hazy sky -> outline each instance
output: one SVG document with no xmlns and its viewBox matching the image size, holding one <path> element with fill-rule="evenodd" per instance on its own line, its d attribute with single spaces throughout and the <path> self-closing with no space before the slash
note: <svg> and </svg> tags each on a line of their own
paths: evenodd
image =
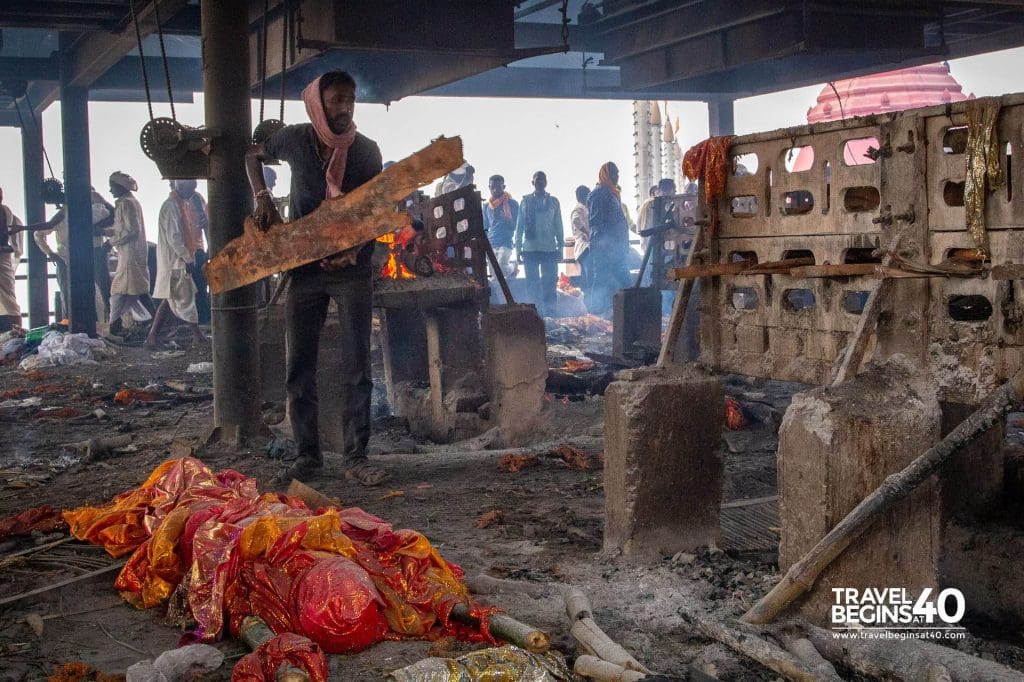
<svg viewBox="0 0 1024 682">
<path fill-rule="evenodd" d="M 385 160 L 397 160 L 427 145 L 433 137 L 462 135 L 466 159 L 475 166 L 477 185 L 483 187 L 491 173 L 504 174 L 509 191 L 517 197 L 532 190 L 529 180 L 536 169 L 548 172 L 549 191 L 561 200 L 567 226 L 576 185 L 594 185 L 599 166 L 610 159 L 620 165 L 623 197 L 634 197 L 632 104 L 624 101 L 412 97 L 390 105 L 358 104 L 355 119 L 359 130 L 379 143 Z M 156 218 L 169 189 L 154 165 L 139 149 L 139 134 L 148 117 L 145 103 L 90 103 L 90 145 L 93 185 L 109 198 L 107 178 L 112 171 L 123 170 L 137 179 L 150 241 L 155 241 Z M 801 124 L 823 86 L 814 86 L 736 101 L 736 133 L 742 134 Z M 967 92 L 982 96 L 1024 91 L 1024 73 L 1018 67 L 1024 59 L 1024 48 L 951 61 L 951 72 Z M 0 144 L 6 164 L 0 165 L 0 185 L 4 192 L 4 201 L 17 215 L 24 217 L 20 132 L 15 128 L 0 128 Z M 670 117 L 681 119 L 680 144 L 684 150 L 708 135 L 706 106 L 701 103 L 668 102 Z M 50 106 L 43 117 L 44 141 L 57 178 L 62 174 L 59 103 Z M 187 125 L 200 125 L 204 118 L 201 94 L 194 104 L 176 104 L 178 120 Z M 306 121 L 301 102 L 288 102 L 285 115 L 286 124 Z M 287 191 L 287 165 L 278 170 L 282 193 Z M 169 116 L 167 104 L 154 104 L 156 116 Z M 270 101 L 266 108 L 276 116 L 277 102 Z M 258 111 L 258 102 L 253 103 L 254 117 Z"/>
</svg>

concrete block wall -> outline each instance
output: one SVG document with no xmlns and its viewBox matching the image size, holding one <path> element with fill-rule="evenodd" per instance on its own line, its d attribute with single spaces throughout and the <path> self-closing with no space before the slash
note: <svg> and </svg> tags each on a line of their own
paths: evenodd
<svg viewBox="0 0 1024 682">
<path fill-rule="evenodd" d="M 904 232 L 901 248 L 909 260 L 932 265 L 942 262 L 952 249 L 975 247 L 966 229 L 964 208 L 949 187 L 965 180 L 965 103 L 799 127 L 733 138 L 731 154 L 748 172 L 728 176 L 725 196 L 719 204 L 720 227 L 705 262 L 728 262 L 753 255 L 760 264 L 810 252 L 817 264 L 839 264 L 888 246 L 898 228 Z M 825 384 L 858 322 L 858 306 L 879 281 L 871 277 L 801 279 L 779 274 L 711 278 L 702 301 L 702 362 L 718 369 L 760 377 Z M 1024 281 L 994 279 L 987 273 L 980 277 L 897 280 L 892 299 L 879 320 L 877 360 L 899 353 L 936 375 L 942 401 L 974 404 L 1024 360 Z M 1024 264 L 1024 163 L 1014 168 L 1011 159 L 1024 157 L 1024 95 L 1004 95 L 998 126 L 1001 160 L 1009 186 L 987 196 L 986 217 L 992 265 Z M 978 296 L 977 305 L 992 307 L 986 319 L 954 319 L 950 312 L 950 297 Z M 787 293 L 795 289 L 815 302 L 801 311 L 787 304 Z M 867 143 L 884 151 L 873 163 L 862 155 Z M 906 215 L 913 208 L 914 220 L 884 220 L 885 216 Z M 813 206 L 805 212 L 792 209 L 805 203 L 813 196 Z"/>
</svg>

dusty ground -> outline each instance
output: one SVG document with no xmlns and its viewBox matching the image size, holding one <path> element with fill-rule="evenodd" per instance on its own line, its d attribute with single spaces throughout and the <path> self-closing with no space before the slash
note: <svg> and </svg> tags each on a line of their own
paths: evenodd
<svg viewBox="0 0 1024 682">
<path fill-rule="evenodd" d="M 378 461 L 394 474 L 383 489 L 369 489 L 329 475 L 312 482 L 324 493 L 426 535 L 448 559 L 462 565 L 468 577 L 480 574 L 538 584 L 572 583 L 587 592 L 606 631 L 651 668 L 680 675 L 691 662 L 725 680 L 775 679 L 775 675 L 693 635 L 678 613 L 680 606 L 710 605 L 717 611 L 739 613 L 765 592 L 777 577 L 772 554 L 729 555 L 714 549 L 642 564 L 601 553 L 603 502 L 600 464 L 603 400 L 600 396 L 571 401 L 554 397 L 544 405 L 545 426 L 536 439 L 554 445 L 570 437 L 591 456 L 595 466 L 589 471 L 573 470 L 554 458 L 542 458 L 543 464 L 512 475 L 497 468 L 502 451 L 474 451 L 419 442 L 405 433 L 398 419 L 378 419 L 371 447 Z M 101 502 L 137 484 L 170 453 L 172 442 L 198 443 L 212 420 L 211 401 L 123 406 L 111 401 L 116 390 L 165 381 L 182 381 L 201 388 L 209 385 L 210 375 L 188 375 L 188 364 L 209 360 L 209 350 L 191 350 L 178 357 L 155 357 L 140 349 L 125 348 L 115 358 L 97 366 L 47 369 L 29 375 L 13 367 L 0 367 L 0 388 L 9 399 L 41 395 L 42 407 L 0 408 L 0 429 L 5 447 L 0 455 L 0 518 L 44 503 L 60 509 Z M 40 680 L 58 663 L 83 660 L 111 674 L 175 646 L 181 632 L 163 623 L 162 608 L 139 612 L 124 604 L 112 588 L 112 572 L 0 608 L 0 680 Z M 727 468 L 726 500 L 774 495 L 777 420 L 794 385 L 755 386 L 733 378 L 730 393 L 744 393 L 765 421 L 723 438 Z M 383 643 L 355 656 L 331 656 L 331 680 L 378 680 L 388 672 L 438 651 L 428 642 Z M 549 630 L 558 649 L 573 655 L 561 600 L 552 593 L 539 598 L 515 592 L 483 596 L 520 619 Z M 85 572 L 59 560 L 53 563 L 32 562 L 0 569 L 0 595 L 14 595 Z M 216 444 L 197 453 L 213 468 L 234 468 L 265 483 L 281 465 L 259 450 L 237 451 Z M 75 462 L 61 444 L 119 433 L 130 433 L 138 450 L 95 463 Z M 1017 647 L 972 640 L 971 647 L 1024 669 Z M 61 546 L 57 556 L 105 557 L 101 551 L 77 544 Z M 20 540 L 0 547 L 0 556 L 59 536 Z M 30 612 L 43 616 L 45 627 L 41 640 L 24 622 Z M 237 641 L 219 643 L 232 663 L 246 651 Z M 497 509 L 504 521 L 479 530 L 477 518 Z M 280 418 L 280 406 L 266 405 L 268 421 Z M 328 454 L 327 472 L 336 471 L 337 458 Z M 105 421 L 88 415 L 95 408 L 107 412 Z M 70 408 L 86 416 L 77 418 L 54 408 Z M 227 664 L 212 679 L 229 679 Z M 468 650 L 458 643 L 451 652 Z"/>
</svg>

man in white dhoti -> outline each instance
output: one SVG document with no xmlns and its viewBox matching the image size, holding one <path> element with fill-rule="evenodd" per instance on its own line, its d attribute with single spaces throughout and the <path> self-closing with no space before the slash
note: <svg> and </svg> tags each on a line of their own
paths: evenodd
<svg viewBox="0 0 1024 682">
<path fill-rule="evenodd" d="M 117 250 L 117 265 L 111 286 L 110 309 L 110 334 L 118 334 L 123 330 L 122 317 L 127 313 L 132 313 L 135 318 L 142 320 L 149 319 L 155 311 L 149 295 L 150 280 L 147 258 L 148 253 L 142 207 L 132 192 L 138 189 L 136 181 L 125 173 L 118 171 L 110 175 L 109 182 L 110 191 L 115 200 L 113 225 L 108 231 L 110 244 Z"/>
<path fill-rule="evenodd" d="M 20 307 L 16 298 L 15 289 L 15 273 L 22 255 L 22 240 L 20 232 L 8 229 L 21 225 L 21 221 L 13 214 L 10 208 L 3 204 L 3 192 L 0 188 L 0 228 L 6 236 L 11 250 L 0 250 L 0 332 L 7 331 L 21 326 L 21 320 Z"/>
<path fill-rule="evenodd" d="M 207 340 L 198 326 L 198 313 L 196 305 L 196 286 L 192 278 L 195 261 L 195 253 L 202 244 L 202 235 L 199 218 L 192 199 L 198 183 L 194 180 L 174 180 L 169 198 L 164 202 L 159 215 L 159 226 L 157 252 L 157 274 L 153 298 L 162 299 L 145 345 L 148 349 L 157 348 L 159 344 L 159 332 L 169 312 L 189 325 L 197 342 Z"/>
</svg>

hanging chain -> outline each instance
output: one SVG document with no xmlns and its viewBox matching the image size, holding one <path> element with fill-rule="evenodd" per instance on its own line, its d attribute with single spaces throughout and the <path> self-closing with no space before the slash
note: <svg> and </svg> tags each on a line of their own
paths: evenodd
<svg viewBox="0 0 1024 682">
<path fill-rule="evenodd" d="M 50 177 L 55 177 L 51 163 L 45 147 L 42 143 L 42 131 L 39 120 L 37 118 L 27 89 L 24 96 L 34 126 L 36 130 L 40 140 L 43 155 L 50 173 Z M 19 120 L 21 123 L 21 112 L 15 99 L 15 104 L 18 109 Z M 22 121 L 22 128 L 24 126 Z"/>
<path fill-rule="evenodd" d="M 280 81 L 280 111 L 279 120 L 284 122 L 285 98 L 285 88 L 289 31 L 291 16 L 287 1 L 283 3 L 284 12 L 282 19 L 282 41 L 281 58 Z"/>
<path fill-rule="evenodd" d="M 136 34 L 142 73 L 145 89 L 146 98 L 150 120 L 154 120 L 153 106 L 150 91 L 150 87 L 145 59 L 143 48 L 142 38 L 137 15 L 135 9 L 134 0 L 129 0 L 130 10 Z"/>
<path fill-rule="evenodd" d="M 562 16 L 561 36 L 565 53 L 569 51 L 569 30 L 568 7 L 568 0 L 562 0 L 562 4 L 559 11 Z"/>
<path fill-rule="evenodd" d="M 260 96 L 259 119 L 261 123 L 264 119 L 266 77 L 267 79 L 268 25 L 269 0 L 264 0 L 264 4 L 262 21 L 261 40 L 260 69 L 261 80 L 260 85 Z"/>
<path fill-rule="evenodd" d="M 163 64 L 171 113 L 171 118 L 176 121 L 176 117 L 170 77 L 168 60 L 160 18 L 159 11 L 160 0 L 153 0 L 153 6 L 155 14 L 156 25 Z"/>
</svg>

